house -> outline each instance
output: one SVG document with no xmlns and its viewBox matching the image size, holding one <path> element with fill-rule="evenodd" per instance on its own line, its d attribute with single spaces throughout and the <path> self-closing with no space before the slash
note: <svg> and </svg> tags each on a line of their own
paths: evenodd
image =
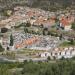
<svg viewBox="0 0 75 75">
<path fill-rule="evenodd" d="M 11 29 L 11 26 L 10 25 L 6 25 L 5 28 L 10 29 Z"/>
<path fill-rule="evenodd" d="M 31 25 L 33 25 L 36 20 L 35 19 L 31 19 L 30 22 Z"/>
<path fill-rule="evenodd" d="M 75 55 L 75 50 L 74 51 L 73 49 L 71 54 L 73 58 Z"/>
<path fill-rule="evenodd" d="M 14 11 L 24 10 L 23 9 L 23 7 L 19 6 L 15 7 L 14 6 Z"/>
<path fill-rule="evenodd" d="M 71 53 L 71 51 L 69 50 L 67 50 L 65 55 L 64 58 L 72 58 Z"/>
<path fill-rule="evenodd" d="M 55 25 L 55 20 L 54 19 L 51 19 L 43 21 L 43 26 L 47 28 L 47 27 L 51 27 L 51 26 Z"/>
<path fill-rule="evenodd" d="M 34 22 L 35 23 L 33 24 L 38 26 L 43 25 L 46 29 L 46 27 L 50 27 L 54 25 L 55 25 L 55 20 L 51 18 L 52 19 L 48 19 L 48 20 L 43 17 L 39 18 Z"/>
<path fill-rule="evenodd" d="M 14 51 L 15 49 L 14 45 L 12 46 L 7 47 L 10 49 L 8 50 Z"/>
<path fill-rule="evenodd" d="M 61 59 L 62 57 L 67 58 L 71 58 L 75 56 L 75 48 L 71 47 L 67 48 L 64 48 L 60 49 L 60 48 L 56 50 L 58 51 L 54 50 L 52 53 L 52 56 L 55 56 L 56 59 Z"/>
<path fill-rule="evenodd" d="M 2 45 L 5 50 L 7 50 L 8 45 L 9 47 L 10 41 L 10 37 L 9 39 L 8 35 L 6 35 L 2 37 Z"/>
<path fill-rule="evenodd" d="M 60 27 L 61 27 L 66 31 L 70 30 L 72 25 L 71 26 L 71 22 L 70 24 L 67 19 L 62 19 L 60 22 Z"/>
<path fill-rule="evenodd" d="M 74 21 L 74 17 L 73 16 L 69 16 L 65 17 L 63 16 L 60 20 L 60 27 L 64 29 L 66 31 L 71 30 L 72 24 Z"/>
<path fill-rule="evenodd" d="M 45 57 L 51 56 L 49 52 L 43 52 L 45 53 L 41 53 L 40 56 L 40 57 L 44 58 Z"/>
</svg>

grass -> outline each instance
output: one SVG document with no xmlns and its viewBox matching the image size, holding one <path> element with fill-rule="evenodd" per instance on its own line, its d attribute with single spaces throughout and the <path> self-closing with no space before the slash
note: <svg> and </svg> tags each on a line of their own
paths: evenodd
<svg viewBox="0 0 75 75">
<path fill-rule="evenodd" d="M 36 54 L 38 54 L 46 51 L 40 50 L 36 50 L 26 49 L 22 49 L 24 50 L 16 51 L 15 54 L 15 58 L 17 54 L 18 55 L 21 55 L 31 57 L 36 57 Z"/>
<path fill-rule="evenodd" d="M 17 51 L 18 54 L 24 54 L 31 53 L 35 53 L 44 52 L 44 50 L 39 50 L 27 49 L 23 49 L 25 50 Z"/>
<path fill-rule="evenodd" d="M 73 44 L 70 43 L 72 42 L 66 41 L 65 41 L 61 44 L 59 45 L 62 47 L 66 47 L 71 46 L 75 46 L 75 40 Z"/>
</svg>

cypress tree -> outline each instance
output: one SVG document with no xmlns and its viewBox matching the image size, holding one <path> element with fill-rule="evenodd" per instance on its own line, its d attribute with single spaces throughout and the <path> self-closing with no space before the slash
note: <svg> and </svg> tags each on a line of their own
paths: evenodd
<svg viewBox="0 0 75 75">
<path fill-rule="evenodd" d="M 13 46 L 13 37 L 11 33 L 10 38 L 10 46 Z"/>
</svg>

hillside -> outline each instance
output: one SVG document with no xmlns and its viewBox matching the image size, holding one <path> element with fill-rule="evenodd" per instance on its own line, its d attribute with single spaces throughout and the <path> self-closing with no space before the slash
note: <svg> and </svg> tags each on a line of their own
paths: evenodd
<svg viewBox="0 0 75 75">
<path fill-rule="evenodd" d="M 67 7 L 74 8 L 75 10 L 75 0 L 34 0 L 36 1 L 32 0 L 34 2 L 30 5 L 33 7 L 39 7 L 47 10 L 54 9 L 54 10 L 57 9 L 61 9 L 59 8 L 64 9 Z"/>
<path fill-rule="evenodd" d="M 74 4 L 75 6 L 75 0 L 0 0 L 0 11 L 4 9 L 6 9 L 14 7 L 16 5 L 25 5 L 23 6 L 27 5 L 31 7 L 39 7 L 43 9 L 49 10 L 52 9 L 56 9 L 63 8 L 70 7 L 75 9 Z"/>
</svg>

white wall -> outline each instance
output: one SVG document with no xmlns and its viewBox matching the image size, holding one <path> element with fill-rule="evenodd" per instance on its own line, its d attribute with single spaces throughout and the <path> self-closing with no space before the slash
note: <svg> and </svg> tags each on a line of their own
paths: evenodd
<svg viewBox="0 0 75 75">
<path fill-rule="evenodd" d="M 71 25 L 67 25 L 69 26 L 64 26 L 64 30 L 66 31 L 71 30 Z"/>
</svg>

